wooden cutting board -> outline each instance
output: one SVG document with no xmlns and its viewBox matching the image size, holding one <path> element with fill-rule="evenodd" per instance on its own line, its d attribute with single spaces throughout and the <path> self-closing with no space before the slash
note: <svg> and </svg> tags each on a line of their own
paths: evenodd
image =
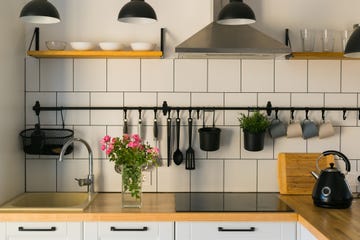
<svg viewBox="0 0 360 240">
<path fill-rule="evenodd" d="M 311 194 L 316 181 L 310 172 L 314 171 L 319 174 L 316 167 L 316 160 L 320 155 L 322 153 L 279 153 L 278 158 L 278 179 L 280 194 L 288 194 L 297 195 L 304 194 Z M 329 155 L 319 160 L 319 165 L 320 169 L 328 168 L 330 163 L 334 161 L 334 155 Z"/>
</svg>

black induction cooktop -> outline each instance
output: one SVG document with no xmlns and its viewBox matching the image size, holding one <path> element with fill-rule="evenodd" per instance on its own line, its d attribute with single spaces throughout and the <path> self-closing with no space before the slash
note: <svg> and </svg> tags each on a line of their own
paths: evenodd
<svg viewBox="0 0 360 240">
<path fill-rule="evenodd" d="M 180 212 L 293 212 L 293 210 L 280 200 L 278 193 L 215 193 L 194 192 L 190 193 L 175 193 L 176 212 Z"/>
</svg>

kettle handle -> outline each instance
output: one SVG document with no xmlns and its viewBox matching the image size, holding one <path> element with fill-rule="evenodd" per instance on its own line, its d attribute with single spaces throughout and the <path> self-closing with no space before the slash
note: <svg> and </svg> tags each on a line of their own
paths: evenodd
<svg viewBox="0 0 360 240">
<path fill-rule="evenodd" d="M 326 152 L 325 150 L 317 160 L 316 164 L 319 171 L 320 171 L 318 163 L 319 159 L 323 156 L 326 156 L 332 154 L 332 155 L 336 155 L 344 160 L 346 168 L 346 171 L 349 172 L 350 172 L 351 168 L 350 162 L 346 156 L 342 153 L 338 151 L 332 150 L 327 150 Z"/>
</svg>

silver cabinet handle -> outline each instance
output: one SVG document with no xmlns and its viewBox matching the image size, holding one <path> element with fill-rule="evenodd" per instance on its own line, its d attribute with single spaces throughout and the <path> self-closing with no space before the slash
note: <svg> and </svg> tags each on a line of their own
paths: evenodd
<svg viewBox="0 0 360 240">
<path fill-rule="evenodd" d="M 254 232 L 256 230 L 255 227 L 245 228 L 233 229 L 229 229 L 221 227 L 218 227 L 218 231 L 221 232 Z"/>
<path fill-rule="evenodd" d="M 41 229 L 31 228 L 25 228 L 21 226 L 19 228 L 18 226 L 18 231 L 39 231 L 43 232 L 45 231 L 49 232 L 52 231 L 56 231 L 56 227 L 54 227 L 43 229 L 39 228 Z"/>
<path fill-rule="evenodd" d="M 145 226 L 141 228 L 117 228 L 113 226 L 111 228 L 110 226 L 110 231 L 147 231 L 148 229 L 149 228 Z"/>
</svg>

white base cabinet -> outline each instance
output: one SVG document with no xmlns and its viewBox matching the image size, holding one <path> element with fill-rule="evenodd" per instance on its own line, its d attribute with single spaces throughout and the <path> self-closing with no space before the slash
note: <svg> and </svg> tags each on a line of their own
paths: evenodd
<svg viewBox="0 0 360 240">
<path fill-rule="evenodd" d="M 83 233 L 82 222 L 25 222 L 9 222 L 5 223 L 0 223 L 0 240 L 62 240 L 79 240 L 83 239 Z"/>
<path fill-rule="evenodd" d="M 301 224 L 299 223 L 297 223 L 297 230 L 298 238 L 296 239 L 301 240 L 317 240 L 317 238 L 308 230 Z"/>
<path fill-rule="evenodd" d="M 84 240 L 113 240 L 117 239 L 136 240 L 174 240 L 174 222 L 84 222 Z"/>
<path fill-rule="evenodd" d="M 296 222 L 176 222 L 176 229 L 175 240 L 220 240 L 224 239 L 229 240 L 239 240 L 243 239 L 250 240 L 296 240 Z"/>
</svg>

